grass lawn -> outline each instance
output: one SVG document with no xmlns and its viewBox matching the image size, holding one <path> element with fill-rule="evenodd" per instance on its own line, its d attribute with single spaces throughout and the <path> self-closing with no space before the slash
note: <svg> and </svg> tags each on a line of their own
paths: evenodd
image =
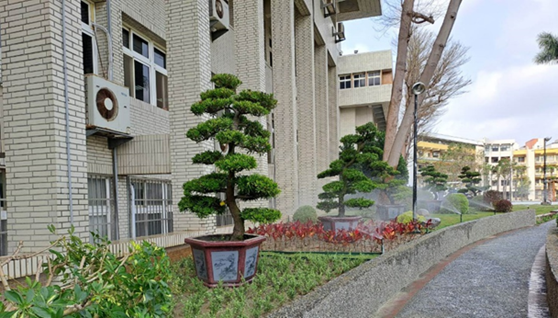
<svg viewBox="0 0 558 318">
<path fill-rule="evenodd" d="M 534 209 L 535 210 L 537 215 L 544 214 L 554 210 L 558 210 L 558 206 L 546 205 L 542 205 L 539 203 L 532 203 L 534 204 L 526 205 L 514 205 L 513 207 L 513 211 L 518 211 L 530 209 Z"/>
<path fill-rule="evenodd" d="M 171 285 L 176 303 L 173 317 L 203 317 L 240 318 L 259 317 L 291 301 L 297 296 L 307 294 L 315 288 L 372 258 L 374 256 L 354 256 L 295 254 L 291 255 L 262 253 L 258 267 L 258 274 L 251 283 L 237 288 L 227 288 L 219 287 L 211 289 L 204 286 L 195 276 L 195 267 L 191 258 L 187 258 L 173 265 L 173 280 Z"/>
<path fill-rule="evenodd" d="M 460 223 L 460 214 L 431 214 L 430 217 L 435 218 L 441 218 L 441 224 L 435 229 L 440 229 Z M 471 210 L 470 213 L 463 215 L 463 222 L 465 222 L 477 219 L 494 215 L 494 212 L 484 212 L 475 210 Z"/>
</svg>

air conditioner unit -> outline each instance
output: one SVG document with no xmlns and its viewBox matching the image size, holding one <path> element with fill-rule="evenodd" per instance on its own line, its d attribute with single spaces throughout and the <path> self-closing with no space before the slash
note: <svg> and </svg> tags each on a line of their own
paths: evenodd
<svg viewBox="0 0 558 318">
<path fill-rule="evenodd" d="M 209 0 L 210 14 L 210 28 L 212 32 L 223 30 L 229 30 L 229 10 L 228 3 L 224 0 Z"/>
<path fill-rule="evenodd" d="M 322 0 L 322 7 L 324 10 L 324 16 L 327 17 L 328 17 L 335 14 L 336 13 L 336 9 L 335 0 Z"/>
<path fill-rule="evenodd" d="M 335 37 L 335 41 L 336 43 L 347 40 L 346 39 L 345 34 L 344 24 L 342 22 L 338 22 L 337 25 L 337 30 L 333 29 L 333 36 Z"/>
<path fill-rule="evenodd" d="M 115 84 L 103 78 L 93 75 L 86 75 L 86 98 L 88 114 L 87 117 L 87 124 L 98 128 L 102 128 L 121 133 L 130 133 L 130 100 L 128 88 Z"/>
</svg>

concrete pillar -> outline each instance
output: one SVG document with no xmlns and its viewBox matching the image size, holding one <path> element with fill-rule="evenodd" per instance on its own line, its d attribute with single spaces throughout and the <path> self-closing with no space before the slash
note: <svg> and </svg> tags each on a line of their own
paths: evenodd
<svg viewBox="0 0 558 318">
<path fill-rule="evenodd" d="M 239 90 L 247 89 L 266 92 L 266 73 L 264 31 L 264 0 L 236 0 L 233 7 L 234 21 L 236 65 L 236 74 L 243 83 L 239 88 Z M 268 161 L 267 154 L 260 156 L 256 156 L 258 167 L 250 172 L 258 173 L 264 175 L 268 175 Z M 247 202 L 242 206 L 265 206 L 269 205 L 268 201 L 261 201 L 257 202 Z M 267 117 L 262 117 L 259 121 L 265 127 L 267 127 Z"/>
<path fill-rule="evenodd" d="M 330 111 L 329 106 L 328 71 L 327 50 L 325 45 L 320 45 L 315 47 L 315 94 L 316 116 L 316 149 L 317 153 L 316 157 L 317 173 L 323 171 L 329 167 L 329 154 L 330 150 L 329 133 L 329 113 Z"/>
<path fill-rule="evenodd" d="M 329 137 L 330 145 L 329 150 L 329 162 L 330 162 L 338 158 L 339 150 L 339 125 L 340 111 L 338 105 L 338 81 L 337 68 L 334 66 L 329 66 L 328 71 L 328 79 L 329 119 Z"/>
<path fill-rule="evenodd" d="M 275 112 L 275 139 L 277 152 L 275 157 L 276 173 L 276 180 L 282 192 L 277 199 L 277 207 L 285 216 L 293 213 L 298 201 L 298 179 L 297 128 L 295 61 L 294 20 L 295 14 L 293 1 L 277 0 L 271 0 L 271 29 L 273 45 L 273 79 L 274 95 L 278 102 Z"/>
<path fill-rule="evenodd" d="M 206 116 L 194 116 L 190 110 L 190 106 L 198 100 L 201 92 L 211 88 L 211 61 L 209 9 L 207 0 L 168 0 L 166 4 L 167 26 L 167 60 L 169 73 L 168 82 L 171 137 L 171 167 L 173 194 L 173 205 L 177 205 L 183 195 L 182 184 L 187 181 L 213 171 L 213 167 L 192 164 L 192 159 L 195 154 L 208 150 L 213 150 L 215 145 L 212 141 L 197 143 L 187 139 L 185 135 L 188 129 L 209 118 Z M 192 213 L 178 213 L 174 214 L 175 232 L 186 230 L 196 230 L 211 232 L 215 231 L 215 218 L 199 219 Z"/>
<path fill-rule="evenodd" d="M 87 167 L 86 156 L 84 79 L 82 70 L 80 5 L 78 1 L 66 1 L 65 13 L 66 23 L 67 77 L 64 76 L 63 60 L 62 13 L 61 1 L 55 0 L 0 1 L 3 92 L 7 181 L 9 251 L 13 250 L 19 240 L 24 241 L 24 252 L 31 252 L 47 246 L 54 237 L 47 230 L 47 225 L 54 224 L 60 233 L 66 233 L 73 214 L 73 223 L 77 234 L 84 238 L 88 237 Z M 72 178 L 72 210 L 70 204 L 66 142 L 65 79 L 68 85 L 70 169 Z"/>
<path fill-rule="evenodd" d="M 316 181 L 317 170 L 316 141 L 316 119 L 314 63 L 314 25 L 312 15 L 302 15 L 297 11 L 295 17 L 296 72 L 297 96 L 298 142 L 299 163 L 298 167 L 299 185 L 299 199 L 298 206 L 309 205 L 313 205 L 317 202 Z"/>
</svg>

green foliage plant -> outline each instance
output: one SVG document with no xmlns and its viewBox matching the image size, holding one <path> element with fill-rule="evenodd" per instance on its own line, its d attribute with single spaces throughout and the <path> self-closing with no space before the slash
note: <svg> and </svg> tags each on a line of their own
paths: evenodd
<svg viewBox="0 0 558 318">
<path fill-rule="evenodd" d="M 446 196 L 445 200 L 442 204 L 440 211 L 440 213 L 455 213 L 456 211 L 462 214 L 467 214 L 469 211 L 469 202 L 467 198 L 464 194 L 460 193 L 453 193 Z"/>
<path fill-rule="evenodd" d="M 494 205 L 494 210 L 497 212 L 510 212 L 513 210 L 513 206 L 511 202 L 508 200 L 498 200 Z"/>
<path fill-rule="evenodd" d="M 426 184 L 425 188 L 431 192 L 434 196 L 435 200 L 439 200 L 438 193 L 444 191 L 448 189 L 447 184 L 448 175 L 440 172 L 436 170 L 436 169 L 433 165 L 429 165 L 420 169 L 420 174 L 424 177 L 424 181 Z"/>
<path fill-rule="evenodd" d="M 465 187 L 465 188 L 459 190 L 460 193 L 470 193 L 474 196 L 478 195 L 482 191 L 482 187 L 477 186 L 482 180 L 481 175 L 478 171 L 474 171 L 468 166 L 463 167 L 459 176 L 458 176 L 461 180 Z"/>
<path fill-rule="evenodd" d="M 407 224 L 413 221 L 413 213 L 412 211 L 408 211 L 404 213 L 399 215 L 397 218 L 397 222 L 405 224 Z M 417 215 L 415 219 L 419 222 L 425 222 L 426 220 L 426 218 L 425 217 L 421 215 Z"/>
<path fill-rule="evenodd" d="M 201 100 L 191 106 L 191 111 L 198 116 L 209 116 L 209 119 L 190 129 L 187 133 L 188 138 L 198 143 L 215 139 L 227 152 L 207 150 L 194 156 L 193 163 L 214 166 L 218 169 L 214 172 L 186 182 L 183 186 L 184 194 L 178 205 L 181 211 L 190 211 L 202 219 L 214 214 L 223 214 L 228 208 L 234 221 L 234 226 L 231 240 L 236 241 L 243 240 L 245 232 L 244 221 L 248 220 L 260 223 L 269 223 L 277 220 L 282 216 L 278 210 L 266 208 L 250 208 L 240 209 L 238 201 L 250 201 L 273 198 L 281 192 L 276 183 L 268 177 L 258 174 L 250 174 L 244 173 L 257 167 L 256 159 L 250 154 L 263 155 L 271 149 L 269 141 L 270 133 L 254 118 L 268 115 L 276 106 L 277 102 L 272 95 L 256 91 L 244 90 L 239 93 L 235 92 L 242 82 L 234 75 L 226 74 L 213 75 L 211 80 L 216 87 L 201 94 Z M 223 192 L 226 198 L 222 201 L 215 196 Z"/>
<path fill-rule="evenodd" d="M 346 207 L 357 208 L 367 208 L 373 205 L 374 201 L 363 198 L 356 198 L 346 199 L 345 195 L 360 193 L 368 193 L 375 189 L 386 189 L 388 185 L 382 181 L 397 174 L 397 170 L 381 159 L 383 155 L 384 133 L 378 130 L 372 122 L 356 128 L 356 134 L 352 134 L 342 137 L 339 158 L 331 163 L 328 169 L 318 174 L 318 178 L 338 177 L 339 179 L 328 183 L 323 186 L 323 192 L 319 194 L 317 208 L 327 212 L 337 209 L 340 217 L 345 216 Z M 366 170 L 368 176 L 364 173 L 362 167 Z"/>
<path fill-rule="evenodd" d="M 94 235 L 96 244 L 84 243 L 70 228 L 68 237 L 61 235 L 56 241 L 52 242 L 49 251 L 52 255 L 42 266 L 45 281 L 39 279 L 38 274 L 34 279 L 27 277 L 24 284 L 20 284 L 17 288 L 9 288 L 9 282 L 5 282 L 4 302 L 0 304 L 0 317 L 152 317 L 172 317 L 172 299 L 171 290 L 168 284 L 170 280 L 170 262 L 164 249 L 147 242 L 133 243 L 127 254 L 120 258 L 109 250 L 109 241 Z M 49 226 L 51 233 L 56 234 L 55 227 Z M 54 283 L 56 277 L 58 282 Z"/>
<path fill-rule="evenodd" d="M 306 223 L 309 221 L 313 222 L 311 223 L 315 223 L 319 220 L 318 219 L 317 213 L 315 208 L 311 206 L 300 206 L 295 212 L 293 216 L 293 221 L 298 221 L 302 223 Z"/>
</svg>

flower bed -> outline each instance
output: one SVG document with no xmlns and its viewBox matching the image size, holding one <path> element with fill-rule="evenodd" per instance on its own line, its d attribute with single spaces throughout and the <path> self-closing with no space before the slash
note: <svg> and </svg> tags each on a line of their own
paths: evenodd
<svg viewBox="0 0 558 318">
<path fill-rule="evenodd" d="M 315 224 L 311 222 L 303 223 L 297 221 L 295 222 L 267 224 L 248 229 L 247 233 L 251 233 L 265 236 L 267 240 L 262 244 L 262 250 L 271 251 L 300 252 L 341 252 L 364 253 L 378 253 L 395 248 L 424 234 L 430 224 L 423 225 L 416 222 L 411 222 L 406 224 L 393 221 L 389 222 L 381 222 L 367 221 L 359 223 L 355 230 L 343 230 L 333 231 L 324 229 L 321 223 Z"/>
</svg>

